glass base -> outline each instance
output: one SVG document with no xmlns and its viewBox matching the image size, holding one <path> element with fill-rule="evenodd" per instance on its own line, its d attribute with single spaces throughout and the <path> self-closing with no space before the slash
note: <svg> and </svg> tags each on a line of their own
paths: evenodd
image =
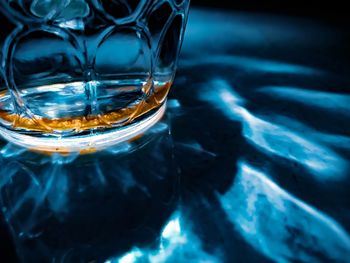
<svg viewBox="0 0 350 263">
<path fill-rule="evenodd" d="M 125 141 L 127 141 L 137 137 L 151 127 L 161 119 L 164 114 L 166 107 L 166 102 L 161 107 L 151 115 L 139 121 L 123 127 L 113 128 L 97 133 L 90 134 L 71 137 L 37 137 L 23 134 L 0 127 L 0 136 L 1 136 L 8 141 L 17 145 L 28 148 L 35 151 L 50 153 L 59 153 L 63 154 L 72 152 L 89 153 L 97 151 Z"/>
</svg>

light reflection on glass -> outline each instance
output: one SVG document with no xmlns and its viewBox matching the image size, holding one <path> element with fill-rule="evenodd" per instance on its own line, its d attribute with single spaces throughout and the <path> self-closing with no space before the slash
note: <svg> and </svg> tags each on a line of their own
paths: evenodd
<svg viewBox="0 0 350 263">
<path fill-rule="evenodd" d="M 54 153 L 50 155 L 32 152 L 28 149 L 8 143 L 0 144 L 0 202 L 4 218 L 15 230 L 20 239 L 32 238 L 40 236 L 44 227 L 46 220 L 53 217 L 62 223 L 71 215 L 75 205 L 72 199 L 72 194 L 87 196 L 95 191 L 103 192 L 106 188 L 110 187 L 111 180 L 119 185 L 116 195 L 131 195 L 130 190 L 139 189 L 147 199 L 151 197 L 146 186 L 137 179 L 128 165 L 128 161 L 120 162 L 115 162 L 125 154 L 135 151 L 167 133 L 168 125 L 161 121 L 145 133 L 143 137 L 108 148 L 101 152 L 99 156 L 106 156 L 112 165 L 106 172 L 106 162 L 101 162 L 101 158 L 97 158 L 90 156 L 83 156 L 78 153 L 71 153 L 64 155 Z M 155 162 L 156 157 L 160 159 L 165 158 L 161 152 L 155 152 L 151 161 Z M 148 180 L 160 180 L 160 178 L 149 177 Z M 156 147 L 162 140 L 153 144 Z M 161 178 L 165 182 L 171 179 Z M 77 196 L 75 202 L 80 201 Z M 163 145 L 165 153 L 167 148 Z M 81 160 L 85 160 L 82 165 Z"/>
</svg>

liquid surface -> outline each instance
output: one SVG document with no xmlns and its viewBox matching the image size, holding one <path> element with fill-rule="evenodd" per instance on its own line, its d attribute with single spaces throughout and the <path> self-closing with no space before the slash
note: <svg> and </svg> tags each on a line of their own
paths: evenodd
<svg viewBox="0 0 350 263">
<path fill-rule="evenodd" d="M 8 92 L 3 92 L 0 96 L 0 117 L 2 122 L 8 125 L 11 125 L 13 129 L 20 129 L 28 131 L 37 131 L 49 133 L 70 131 L 75 132 L 79 132 L 91 129 L 116 127 L 130 123 L 141 116 L 159 107 L 164 101 L 169 91 L 171 85 L 170 81 L 164 84 L 152 84 L 152 81 L 147 82 L 140 85 L 126 85 L 110 81 L 108 82 L 95 82 L 89 83 L 77 82 L 44 86 L 25 90 L 23 99 L 28 107 L 29 114 L 22 115 L 14 112 L 11 104 L 12 100 Z M 92 89 L 96 94 L 93 102 L 89 98 Z M 88 85 L 89 91 L 85 92 Z"/>
</svg>

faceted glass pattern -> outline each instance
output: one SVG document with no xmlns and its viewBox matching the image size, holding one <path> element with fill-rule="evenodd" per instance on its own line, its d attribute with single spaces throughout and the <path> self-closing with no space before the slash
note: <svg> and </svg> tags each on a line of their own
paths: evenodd
<svg viewBox="0 0 350 263">
<path fill-rule="evenodd" d="M 69 141 L 68 146 L 84 137 L 98 135 L 117 130 L 147 120 L 150 125 L 144 125 L 144 130 L 162 116 L 158 110 L 163 106 L 173 79 L 187 17 L 189 0 L 45 0 L 2 0 L 0 4 L 0 22 L 2 28 L 0 34 L 1 61 L 0 72 L 0 135 L 23 146 L 22 140 L 29 141 L 29 147 L 32 143 L 28 136 L 38 139 L 37 144 L 51 145 L 57 148 L 64 139 L 74 137 L 76 141 Z M 158 118 L 150 118 L 158 113 Z M 114 137 L 121 135 L 114 132 Z"/>
</svg>

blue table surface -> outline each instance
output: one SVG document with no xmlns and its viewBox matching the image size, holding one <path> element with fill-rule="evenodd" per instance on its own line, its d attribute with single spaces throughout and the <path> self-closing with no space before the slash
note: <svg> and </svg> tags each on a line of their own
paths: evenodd
<svg viewBox="0 0 350 263">
<path fill-rule="evenodd" d="M 216 10 L 192 9 L 182 50 L 177 76 L 170 95 L 166 117 L 139 140 L 122 144 L 97 153 L 78 156 L 41 155 L 0 141 L 0 189 L 1 213 L 0 262 L 4 262 L 5 254 L 24 262 L 106 262 L 309 262 L 350 262 L 350 78 L 350 70 L 347 51 L 348 32 L 310 20 L 256 14 L 232 13 Z"/>
</svg>

